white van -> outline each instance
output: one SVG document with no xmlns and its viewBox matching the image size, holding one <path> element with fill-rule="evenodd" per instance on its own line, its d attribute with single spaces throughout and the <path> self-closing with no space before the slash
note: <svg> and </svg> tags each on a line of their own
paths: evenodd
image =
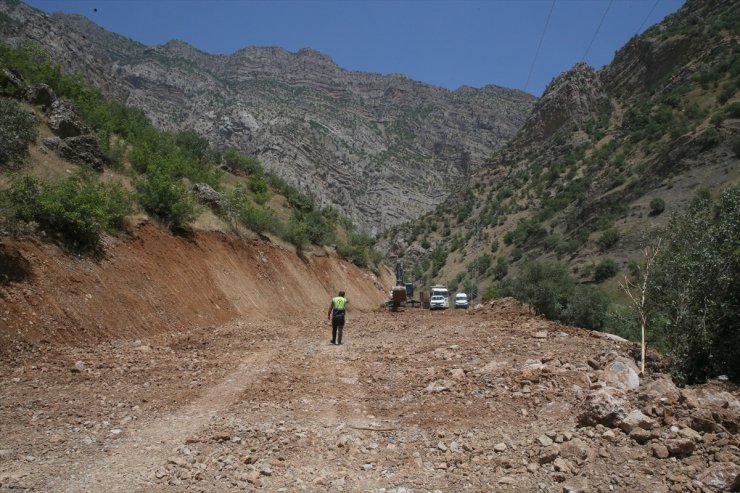
<svg viewBox="0 0 740 493">
<path fill-rule="evenodd" d="M 461 308 L 467 309 L 468 307 L 468 299 L 466 293 L 457 293 L 455 297 L 455 300 L 454 305 L 456 309 Z"/>
</svg>

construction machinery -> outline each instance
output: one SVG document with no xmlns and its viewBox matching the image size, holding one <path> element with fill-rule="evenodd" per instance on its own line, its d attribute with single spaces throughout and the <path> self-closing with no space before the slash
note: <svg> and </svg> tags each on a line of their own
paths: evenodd
<svg viewBox="0 0 740 493">
<path fill-rule="evenodd" d="M 395 266 L 396 284 L 392 289 L 390 293 L 390 299 L 383 305 L 393 311 L 397 311 L 402 306 L 420 306 L 421 302 L 413 299 L 414 291 L 413 283 L 404 283 L 403 267 L 399 261 Z"/>
</svg>

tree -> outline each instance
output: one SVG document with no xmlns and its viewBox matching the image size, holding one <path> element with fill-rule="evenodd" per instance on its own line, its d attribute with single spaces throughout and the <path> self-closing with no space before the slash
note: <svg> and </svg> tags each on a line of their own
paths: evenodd
<svg viewBox="0 0 740 493">
<path fill-rule="evenodd" d="M 657 255 L 660 249 L 660 240 L 658 240 L 657 245 L 653 248 L 648 247 L 644 249 L 645 263 L 644 268 L 637 267 L 638 281 L 633 283 L 626 275 L 620 285 L 630 299 L 633 306 L 639 317 L 640 322 L 641 344 L 641 374 L 645 373 L 646 336 L 647 318 L 647 293 L 650 270 Z"/>
<path fill-rule="evenodd" d="M 689 382 L 697 382 L 716 375 L 724 374 L 734 381 L 740 381 L 740 265 L 740 185 L 725 190 L 715 201 L 706 194 L 699 195 L 684 213 L 674 215 L 662 235 L 664 244 L 655 258 L 650 280 L 646 285 L 648 305 L 653 319 L 662 322 L 665 340 L 672 357 L 674 374 L 680 379 Z"/>
<path fill-rule="evenodd" d="M 532 261 L 524 264 L 518 276 L 507 285 L 507 293 L 520 300 L 533 306 L 538 314 L 542 315 L 549 319 L 559 319 L 574 289 L 574 284 L 564 264 L 550 261 Z"/>
</svg>

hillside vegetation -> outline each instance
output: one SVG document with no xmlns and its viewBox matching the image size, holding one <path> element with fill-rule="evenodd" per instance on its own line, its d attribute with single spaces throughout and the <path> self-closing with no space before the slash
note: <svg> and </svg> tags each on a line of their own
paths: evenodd
<svg viewBox="0 0 740 493">
<path fill-rule="evenodd" d="M 487 156 L 510 140 L 526 119 L 535 98 L 524 92 L 490 85 L 480 88 L 462 87 L 454 91 L 418 82 L 400 74 L 383 74 L 344 70 L 327 55 L 306 47 L 293 53 L 277 47 L 246 47 L 227 55 L 208 54 L 177 39 L 158 46 L 147 46 L 101 28 L 85 17 L 60 13 L 48 14 L 20 2 L 0 0 L 0 39 L 12 45 L 31 40 L 42 46 L 68 72 L 80 73 L 91 86 L 98 87 L 110 99 L 140 108 L 158 129 L 173 131 L 195 131 L 219 149 L 231 147 L 259 158 L 267 170 L 282 178 L 321 205 L 339 209 L 363 231 L 374 234 L 389 226 L 415 218 L 432 209 L 450 193 L 452 186 L 481 166 Z"/>
<path fill-rule="evenodd" d="M 450 199 L 419 220 L 389 230 L 380 243 L 390 256 L 402 259 L 416 284 L 427 285 L 439 282 L 486 300 L 507 294 L 534 303 L 539 312 L 562 322 L 615 332 L 633 339 L 639 331 L 636 315 L 628 309 L 629 299 L 617 283 L 638 280 L 644 263 L 642 248 L 655 245 L 659 237 L 675 239 L 684 208 L 697 199 L 706 210 L 726 210 L 709 222 L 726 232 L 730 247 L 707 240 L 707 255 L 729 256 L 723 267 L 731 285 L 737 286 L 737 186 L 740 176 L 740 100 L 737 93 L 740 86 L 740 6 L 733 2 L 689 0 L 680 11 L 630 41 L 607 67 L 598 72 L 582 63 L 553 80 L 514 140 L 490 158 L 486 168 L 475 174 Z M 660 348 L 674 350 L 681 357 L 709 341 L 704 336 L 693 342 L 676 340 L 711 309 L 695 309 L 692 321 L 684 320 L 682 331 L 671 319 L 680 316 L 667 306 L 680 300 L 679 294 L 662 304 L 647 337 Z M 701 371 L 688 364 L 681 370 L 690 378 L 706 378 L 708 360 L 722 359 L 724 371 L 728 371 L 728 359 L 706 351 Z M 738 304 L 734 298 L 721 307 L 737 327 Z M 685 282 L 675 269 L 671 275 L 665 258 L 661 273 L 672 282 Z M 718 344 L 728 336 L 719 321 L 705 330 L 714 331 Z M 711 297 L 705 292 L 691 293 L 693 305 Z M 675 241 L 663 254 L 674 255 L 681 246 Z M 692 268 L 706 275 L 705 264 L 698 262 Z M 725 188 L 728 192 L 712 202 Z M 738 378 L 736 365 L 731 372 Z"/>
<path fill-rule="evenodd" d="M 320 209 L 306 196 L 275 175 L 266 173 L 259 161 L 232 148 L 217 150 L 194 132 L 165 132 L 154 128 L 141 110 L 110 101 L 84 83 L 80 77 L 63 73 L 37 45 L 27 44 L 19 49 L 0 45 L 0 113 L 1 143 L 0 166 L 5 172 L 5 184 L 0 191 L 0 223 L 6 231 L 19 231 L 34 226 L 74 251 L 97 251 L 101 246 L 102 235 L 124 229 L 126 216 L 142 210 L 176 233 L 187 233 L 204 213 L 216 214 L 224 226 L 236 233 L 244 230 L 285 240 L 301 251 L 313 245 L 335 245 L 338 254 L 361 266 L 376 265 L 379 259 L 368 236 L 355 231 L 350 221 L 329 208 Z M 28 160 L 29 146 L 36 146 L 45 154 L 58 154 L 66 168 L 77 169 L 70 175 L 52 180 L 35 172 L 34 160 Z M 39 138 L 39 128 L 51 129 L 61 137 Z"/>
</svg>

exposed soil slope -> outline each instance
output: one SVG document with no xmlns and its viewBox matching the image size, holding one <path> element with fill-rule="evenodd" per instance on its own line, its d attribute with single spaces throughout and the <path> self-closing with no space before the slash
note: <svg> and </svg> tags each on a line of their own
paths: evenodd
<svg viewBox="0 0 740 493">
<path fill-rule="evenodd" d="M 158 491 L 486 491 L 605 492 L 609 491 L 702 492 L 729 490 L 738 473 L 737 431 L 740 424 L 740 395 L 733 387 L 716 384 L 679 391 L 667 378 L 654 374 L 641 379 L 631 372 L 628 343 L 541 320 L 505 301 L 485 310 L 430 312 L 413 308 L 402 312 L 351 313 L 343 347 L 328 344 L 330 328 L 320 310 L 262 320 L 239 319 L 215 328 L 198 329 L 81 348 L 42 346 L 0 361 L 0 490 L 75 492 Z"/>
<path fill-rule="evenodd" d="M 50 243 L 38 241 L 14 241 L 3 237 L 0 249 L 0 337 L 32 342 L 91 342 L 117 338 L 132 338 L 203 326 L 220 325 L 237 317 L 259 318 L 324 312 L 332 295 L 339 289 L 345 289 L 353 309 L 366 310 L 377 307 L 386 298 L 388 279 L 382 279 L 332 255 L 300 257 L 293 252 L 265 242 L 241 240 L 232 235 L 200 231 L 190 237 L 173 236 L 150 223 L 145 223 L 135 229 L 129 238 L 110 239 L 102 259 L 80 258 L 66 254 Z"/>
</svg>

